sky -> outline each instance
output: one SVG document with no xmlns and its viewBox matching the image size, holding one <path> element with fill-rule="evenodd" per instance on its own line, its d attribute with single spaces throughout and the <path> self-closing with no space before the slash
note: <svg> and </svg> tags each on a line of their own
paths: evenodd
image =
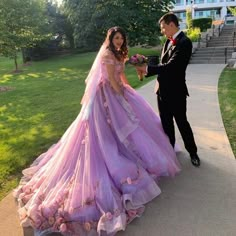
<svg viewBox="0 0 236 236">
<path fill-rule="evenodd" d="M 57 3 L 58 3 L 59 6 L 61 4 L 63 0 L 52 0 L 55 1 Z"/>
</svg>

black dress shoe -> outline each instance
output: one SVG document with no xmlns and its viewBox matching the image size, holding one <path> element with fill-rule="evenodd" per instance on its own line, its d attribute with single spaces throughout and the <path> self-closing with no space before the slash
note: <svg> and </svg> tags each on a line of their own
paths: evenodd
<svg viewBox="0 0 236 236">
<path fill-rule="evenodd" d="M 196 167 L 199 167 L 200 165 L 200 159 L 198 155 L 197 154 L 197 153 L 193 154 L 190 154 L 191 159 L 191 163 Z"/>
</svg>

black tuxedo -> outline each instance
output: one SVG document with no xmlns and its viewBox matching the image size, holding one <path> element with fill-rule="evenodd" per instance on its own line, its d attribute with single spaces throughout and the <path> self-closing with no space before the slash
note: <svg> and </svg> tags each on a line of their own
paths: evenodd
<svg viewBox="0 0 236 236">
<path fill-rule="evenodd" d="M 147 69 L 147 77 L 157 74 L 157 79 L 159 83 L 159 88 L 157 92 L 157 97 L 159 110 L 162 123 L 164 130 L 168 136 L 173 147 L 175 143 L 175 138 L 174 125 L 173 118 L 174 118 L 178 127 L 184 142 L 186 148 L 190 154 L 197 153 L 197 148 L 194 139 L 193 135 L 192 130 L 187 120 L 186 112 L 187 108 L 186 104 L 187 96 L 189 95 L 185 80 L 186 69 L 190 59 L 192 52 L 192 43 L 190 39 L 181 31 L 175 40 L 175 44 L 172 43 L 168 49 L 168 45 L 170 41 L 169 38 L 166 42 L 163 48 L 161 57 L 160 64 L 156 65 L 149 65 Z"/>
</svg>

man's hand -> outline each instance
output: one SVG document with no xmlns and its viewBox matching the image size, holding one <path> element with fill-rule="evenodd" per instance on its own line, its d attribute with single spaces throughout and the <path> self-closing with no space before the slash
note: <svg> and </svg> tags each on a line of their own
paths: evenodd
<svg viewBox="0 0 236 236">
<path fill-rule="evenodd" d="M 148 66 L 144 65 L 142 66 L 135 66 L 139 79 L 141 82 L 143 79 L 143 75 L 146 75 L 147 74 L 146 67 Z"/>
</svg>

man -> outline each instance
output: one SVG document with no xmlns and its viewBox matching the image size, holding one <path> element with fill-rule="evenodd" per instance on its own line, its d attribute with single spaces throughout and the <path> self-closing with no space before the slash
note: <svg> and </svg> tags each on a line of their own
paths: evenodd
<svg viewBox="0 0 236 236">
<path fill-rule="evenodd" d="M 178 18 L 172 13 L 164 14 L 159 21 L 161 31 L 167 38 L 167 39 L 163 48 L 161 56 L 160 64 L 137 67 L 136 68 L 139 75 L 146 74 L 146 78 L 156 74 L 159 85 L 159 88 L 157 92 L 157 99 L 160 116 L 164 131 L 168 136 L 171 144 L 174 148 L 175 143 L 174 118 L 183 139 L 186 150 L 189 152 L 192 164 L 198 168 L 200 165 L 200 160 L 197 153 L 197 149 L 191 127 L 187 119 L 186 110 L 187 112 L 187 96 L 189 96 L 185 80 L 186 69 L 190 59 L 192 51 L 192 42 L 183 32 L 179 30 L 179 25 Z"/>
</svg>

